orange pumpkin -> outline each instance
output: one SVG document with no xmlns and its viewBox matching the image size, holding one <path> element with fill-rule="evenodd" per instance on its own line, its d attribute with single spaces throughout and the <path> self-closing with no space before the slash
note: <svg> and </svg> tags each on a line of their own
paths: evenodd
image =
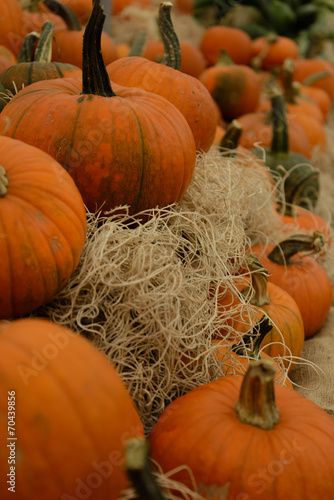
<svg viewBox="0 0 334 500">
<path fill-rule="evenodd" d="M 324 59 L 317 58 L 303 59 L 297 58 L 299 59 L 294 60 L 294 72 L 293 76 L 294 80 L 306 85 L 310 85 L 325 90 L 332 101 L 334 98 L 334 69 L 332 64 Z M 322 77 L 318 77 L 322 74 Z"/>
<path fill-rule="evenodd" d="M 267 70 L 273 70 L 274 68 L 281 67 L 287 58 L 291 58 L 295 59 L 299 57 L 299 48 L 296 42 L 290 38 L 284 36 L 280 36 L 274 33 L 270 33 L 270 34 L 253 39 L 251 43 L 251 64 L 258 69 Z"/>
<path fill-rule="evenodd" d="M 0 223 L 1 227 L 0 256 L 3 266 L 0 279 L 0 319 L 9 319 L 27 314 L 49 301 L 67 282 L 78 265 L 86 235 L 86 213 L 81 196 L 72 179 L 59 163 L 45 153 L 36 148 L 13 139 L 0 136 L 1 155 L 0 198 Z"/>
<path fill-rule="evenodd" d="M 264 314 L 270 318 L 274 326 L 272 330 L 266 336 L 261 345 L 265 353 L 272 357 L 282 356 L 286 365 L 291 370 L 294 365 L 290 363 L 292 357 L 300 357 L 304 341 L 304 328 L 301 314 L 295 301 L 288 292 L 270 281 L 267 272 L 254 255 L 249 255 L 246 262 L 250 273 L 250 278 L 241 275 L 240 280 L 236 280 L 234 290 L 226 290 L 222 288 L 218 303 L 219 312 L 226 318 L 225 326 L 220 329 L 223 336 L 229 335 L 228 339 L 235 342 L 239 334 L 244 334 L 258 321 L 262 318 Z"/>
<path fill-rule="evenodd" d="M 51 62 L 51 53 L 53 30 L 53 21 L 47 21 L 43 25 L 35 52 L 32 49 L 37 37 L 34 32 L 25 37 L 18 56 L 19 62 L 11 66 L 0 73 L 0 83 L 13 94 L 34 82 L 43 80 L 47 80 L 57 78 L 63 78 L 67 76 L 81 76 L 82 72 L 80 68 L 71 64 L 63 63 Z"/>
<path fill-rule="evenodd" d="M 19 0 L 2 0 L 1 4 L 0 23 L 0 45 L 3 45 L 12 51 L 16 55 L 17 55 L 24 37 L 23 32 L 23 24 L 22 11 Z"/>
<path fill-rule="evenodd" d="M 269 272 L 269 281 L 287 291 L 297 304 L 303 319 L 305 338 L 309 338 L 317 332 L 326 320 L 332 304 L 333 293 L 330 279 L 326 271 L 314 258 L 309 255 L 310 252 L 316 253 L 320 252 L 325 244 L 323 234 L 317 231 L 310 234 L 298 234 L 290 236 L 276 246 L 272 244 L 266 245 L 257 245 L 252 247 L 253 254 L 257 255 L 261 263 Z"/>
<path fill-rule="evenodd" d="M 207 61 L 209 65 L 213 65 L 217 63 L 220 57 L 221 51 L 226 52 L 230 57 L 234 63 L 244 65 L 249 64 L 251 56 L 251 37 L 244 31 L 238 28 L 227 26 L 217 25 L 207 28 L 204 32 L 199 47 Z"/>
<path fill-rule="evenodd" d="M 215 104 L 210 94 L 203 84 L 196 78 L 187 75 L 179 70 L 182 59 L 178 45 L 179 43 L 171 22 L 164 22 L 170 15 L 171 4 L 167 2 L 161 4 L 159 11 L 160 23 L 163 23 L 164 43 L 167 61 L 166 65 L 150 61 L 143 57 L 131 56 L 117 60 L 107 66 L 107 71 L 111 81 L 129 87 L 136 87 L 155 94 L 162 96 L 172 103 L 185 117 L 192 131 L 197 151 L 207 151 L 213 143 L 217 124 L 220 118 Z"/>
<path fill-rule="evenodd" d="M 92 213 L 98 210 L 108 211 L 120 205 L 129 205 L 131 215 L 149 208 L 168 205 L 181 199 L 191 180 L 196 160 L 195 142 L 191 131 L 183 115 L 170 103 L 160 96 L 138 89 L 122 87 L 113 84 L 113 90 L 99 51 L 99 38 L 105 18 L 98 0 L 95 0 L 93 13 L 87 25 L 84 42 L 84 59 L 83 78 L 65 78 L 34 83 L 16 94 L 6 106 L 0 116 L 1 126 L 8 125 L 5 135 L 16 137 L 49 152 L 72 176 L 82 195 L 85 204 Z"/>
<path fill-rule="evenodd" d="M 234 64 L 227 60 L 225 55 L 223 54 L 216 64 L 206 69 L 200 74 L 199 79 L 208 90 L 218 105 L 222 115 L 226 121 L 230 121 L 244 114 L 254 112 L 259 104 L 261 91 L 260 78 L 254 70 L 246 65 Z"/>
<path fill-rule="evenodd" d="M 18 498 L 29 500 L 40 498 L 44 500 L 79 498 L 85 495 L 93 500 L 118 499 L 122 490 L 130 486 L 124 470 L 124 447 L 128 438 L 144 436 L 143 426 L 131 398 L 113 365 L 87 339 L 64 327 L 46 320 L 29 318 L 0 323 L 0 389 L 3 396 L 0 402 L 0 440 L 9 444 L 0 450 L 0 470 L 2 475 L 8 474 L 6 481 L 0 485 L 0 495 L 3 500 L 9 500 L 13 494 L 12 486 Z M 12 470 L 8 462 L 8 456 L 16 457 Z M 10 484 L 12 474 L 14 485 Z"/>
<path fill-rule="evenodd" d="M 149 437 L 152 457 L 165 473 L 174 470 L 173 479 L 180 481 L 210 500 L 228 499 L 285 500 L 313 500 L 317 498 L 332 500 L 334 488 L 334 420 L 324 410 L 295 391 L 273 382 L 274 370 L 269 360 L 254 361 L 245 376 L 228 376 L 197 387 L 172 402 L 160 416 Z"/>
</svg>

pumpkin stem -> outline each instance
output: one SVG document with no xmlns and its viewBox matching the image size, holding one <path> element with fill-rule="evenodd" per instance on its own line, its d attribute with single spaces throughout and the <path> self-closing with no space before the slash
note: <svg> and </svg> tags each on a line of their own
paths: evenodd
<svg viewBox="0 0 334 500">
<path fill-rule="evenodd" d="M 125 444 L 125 465 L 127 473 L 138 496 L 139 500 L 166 500 L 157 482 L 156 477 L 153 473 L 149 461 L 148 442 L 143 438 L 134 438 L 126 440 Z"/>
<path fill-rule="evenodd" d="M 140 30 L 136 35 L 133 40 L 129 51 L 127 55 L 128 56 L 142 56 L 147 37 L 146 33 L 144 30 Z"/>
<path fill-rule="evenodd" d="M 294 216 L 296 213 L 296 205 L 302 205 L 303 201 L 303 193 L 307 192 L 308 197 L 304 202 L 311 201 L 317 198 L 316 182 L 319 176 L 319 170 L 309 164 L 309 168 L 305 168 L 305 164 L 300 166 L 296 166 L 293 171 L 293 175 L 289 175 L 285 180 L 284 185 L 284 198 L 285 202 L 284 207 L 284 215 Z M 278 212 L 283 213 L 283 204 L 278 200 L 279 208 Z M 313 188 L 314 192 L 311 192 Z"/>
<path fill-rule="evenodd" d="M 235 410 L 238 416 L 240 422 L 258 427 L 264 430 L 271 430 L 279 421 L 279 411 L 276 405 L 275 399 L 274 380 L 275 370 L 273 360 L 266 359 L 258 360 L 251 363 L 243 379 L 237 404 L 235 406 Z"/>
<path fill-rule="evenodd" d="M 286 114 L 286 110 L 285 101 L 282 93 L 278 87 L 273 86 L 268 89 L 268 93 L 271 100 L 271 116 L 273 128 L 273 134 L 271 146 L 271 152 L 274 154 L 289 154 L 289 143 L 288 128 Z"/>
<path fill-rule="evenodd" d="M 268 288 L 268 272 L 262 265 L 259 260 L 255 255 L 251 254 L 247 254 L 245 258 L 245 263 L 247 267 L 251 273 L 251 283 L 242 290 L 241 293 L 244 297 L 249 297 L 251 292 L 252 294 L 250 301 L 250 304 L 255 305 L 261 307 L 265 305 L 270 304 L 270 300 L 267 288 Z"/>
<path fill-rule="evenodd" d="M 83 44 L 82 82 L 83 82 L 82 94 L 92 94 L 107 97 L 111 97 L 116 95 L 112 89 L 110 81 L 103 58 L 101 50 L 101 38 L 105 16 L 103 9 L 100 4 L 100 0 L 93 0 L 93 8 L 84 31 Z"/>
<path fill-rule="evenodd" d="M 17 63 L 32 62 L 34 59 L 34 53 L 36 41 L 40 39 L 40 34 L 37 32 L 33 31 L 33 32 L 27 34 L 24 39 L 22 43 L 17 57 Z"/>
<path fill-rule="evenodd" d="M 242 134 L 242 127 L 240 123 L 235 118 L 228 126 L 225 133 L 220 142 L 219 146 L 220 148 L 229 152 L 229 156 L 233 156 L 236 154 L 233 150 L 237 149 L 241 134 Z"/>
<path fill-rule="evenodd" d="M 283 85 L 283 89 L 285 101 L 291 104 L 296 104 L 296 96 L 298 93 L 295 86 L 293 81 L 294 67 L 294 60 L 291 58 L 286 58 L 282 66 L 282 70 L 281 75 Z"/>
<path fill-rule="evenodd" d="M 170 2 L 162 2 L 159 7 L 158 16 L 157 20 L 163 43 L 164 47 L 164 58 L 163 63 L 168 66 L 174 68 L 172 69 L 180 70 L 181 66 L 181 53 L 179 41 L 175 31 L 173 25 L 171 18 L 171 9 L 173 4 Z"/>
<path fill-rule="evenodd" d="M 20 0 L 20 3 L 19 1 L 22 10 L 28 12 L 38 12 L 38 5 L 40 1 L 41 0 Z"/>
<path fill-rule="evenodd" d="M 311 86 L 318 81 L 329 76 L 329 74 L 330 74 L 328 70 L 322 70 L 324 71 L 317 72 L 310 75 L 303 80 L 302 84 L 306 86 Z"/>
<path fill-rule="evenodd" d="M 6 171 L 4 167 L 0 165 L 0 197 L 2 197 L 6 196 L 7 192 L 7 189 L 9 185 L 9 182 L 7 176 Z"/>
<path fill-rule="evenodd" d="M 260 353 L 261 345 L 266 335 L 272 330 L 273 326 L 272 322 L 267 316 L 263 316 L 259 322 L 255 323 L 251 329 L 247 333 L 242 336 L 241 340 L 237 343 L 232 345 L 231 350 L 235 353 L 241 356 L 248 356 L 252 358 L 260 358 Z"/>
<path fill-rule="evenodd" d="M 326 240 L 324 234 L 318 230 L 316 230 L 310 234 L 298 234 L 292 235 L 278 244 L 269 254 L 268 257 L 271 261 L 279 265 L 289 265 L 293 256 L 300 253 L 304 255 L 315 255 L 321 252 L 326 244 Z"/>
<path fill-rule="evenodd" d="M 82 26 L 81 22 L 78 17 L 71 8 L 64 4 L 55 0 L 43 0 L 46 7 L 52 12 L 56 14 L 61 17 L 66 24 L 68 30 L 75 31 L 82 31 Z"/>
</svg>

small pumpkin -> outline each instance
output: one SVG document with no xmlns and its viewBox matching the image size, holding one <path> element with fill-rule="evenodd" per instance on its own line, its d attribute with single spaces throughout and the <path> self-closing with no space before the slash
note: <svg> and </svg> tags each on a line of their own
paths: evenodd
<svg viewBox="0 0 334 500">
<path fill-rule="evenodd" d="M 0 256 L 2 263 L 2 270 L 0 274 L 0 319 L 7 319 L 25 315 L 51 300 L 54 296 L 67 282 L 78 265 L 85 241 L 86 233 L 86 213 L 81 196 L 72 179 L 60 164 L 43 151 L 17 140 L 0 136 L 1 163 L 0 172 L 0 224 L 1 228 L 0 249 Z"/>
<path fill-rule="evenodd" d="M 144 57 L 131 56 L 119 59 L 106 66 L 111 81 L 121 85 L 139 88 L 162 96 L 172 103 L 185 117 L 193 133 L 197 151 L 207 151 L 213 143 L 217 124 L 220 117 L 215 104 L 209 92 L 199 80 L 180 71 L 182 59 L 179 41 L 170 18 L 171 2 L 161 2 L 159 9 L 159 25 L 165 48 L 164 55 L 165 65 L 150 61 Z"/>
<path fill-rule="evenodd" d="M 2 0 L 1 4 L 0 23 L 0 45 L 4 45 L 16 55 L 18 54 L 21 45 L 24 37 L 22 34 L 23 32 L 23 24 L 22 11 L 19 0 Z"/>
<path fill-rule="evenodd" d="M 313 500 L 317 498 L 332 500 L 334 488 L 334 421 L 324 410 L 295 391 L 273 382 L 274 371 L 271 360 L 259 360 L 252 363 L 245 376 L 227 376 L 197 387 L 170 403 L 158 420 L 149 437 L 152 457 L 165 473 L 174 470 L 173 478 L 200 492 L 212 500 L 220 500 L 219 492 L 226 486 L 225 494 L 227 499 L 287 500 Z"/>
<path fill-rule="evenodd" d="M 46 21 L 43 26 L 40 35 L 34 32 L 26 36 L 22 44 L 18 57 L 18 62 L 7 69 L 0 73 L 0 83 L 13 94 L 26 87 L 32 83 L 38 81 L 58 78 L 81 76 L 82 72 L 80 68 L 71 64 L 51 62 L 52 44 L 53 29 L 54 25 L 52 21 Z M 38 39 L 37 45 L 35 50 L 35 43 Z"/>
<path fill-rule="evenodd" d="M 143 210 L 176 202 L 182 198 L 191 180 L 196 162 L 196 149 L 192 132 L 180 111 L 163 97 L 138 89 L 111 85 L 100 51 L 100 37 L 105 17 L 99 0 L 95 0 L 92 16 L 85 28 L 83 78 L 64 78 L 33 83 L 14 96 L 1 113 L 1 127 L 8 127 L 3 134 L 20 139 L 42 149 L 58 160 L 73 178 L 88 209 L 93 212 L 102 210 L 106 212 L 120 205 L 129 205 L 130 214 L 135 214 Z"/>
<path fill-rule="evenodd" d="M 124 470 L 124 449 L 127 438 L 144 437 L 143 426 L 131 397 L 112 363 L 85 338 L 72 330 L 41 318 L 28 318 L 11 321 L 0 322 L 0 389 L 3 396 L 0 402 L 0 440 L 13 446 L 0 449 L 0 470 L 2 475 L 10 472 L 8 457 L 11 449 L 16 457 L 14 486 L 17 497 L 27 500 L 34 500 L 39 497 L 45 500 L 80 498 L 84 492 L 93 500 L 118 499 L 122 490 L 131 485 Z M 0 487 L 1 499 L 6 500 L 12 499 L 13 491 L 9 490 L 10 483 L 2 483 Z M 8 441 L 9 424 L 13 429 L 12 440 Z M 8 416 L 9 406 L 12 412 Z"/>
<path fill-rule="evenodd" d="M 244 261 L 251 278 L 242 275 L 236 279 L 234 290 L 226 290 L 221 287 L 218 302 L 218 310 L 226 319 L 225 324 L 221 329 L 220 334 L 224 337 L 228 334 L 228 341 L 236 341 L 242 335 L 249 331 L 249 329 L 265 315 L 269 317 L 274 327 L 266 336 L 261 345 L 262 351 L 272 357 L 282 356 L 285 365 L 291 370 L 294 366 L 294 358 L 301 355 L 305 337 L 302 317 L 297 304 L 287 291 L 276 285 L 269 280 L 267 271 L 254 254 L 249 254 Z"/>
<path fill-rule="evenodd" d="M 287 58 L 291 58 L 295 59 L 299 57 L 299 48 L 297 43 L 293 40 L 291 38 L 273 33 L 269 33 L 268 35 L 257 37 L 251 42 L 251 60 L 250 64 L 255 68 L 269 71 L 281 67 Z"/>
<path fill-rule="evenodd" d="M 220 25 L 216 25 L 209 27 L 205 30 L 201 39 L 199 47 L 207 61 L 209 65 L 217 64 L 222 50 L 228 54 L 235 64 L 248 65 L 251 58 L 251 38 L 246 32 L 238 28 Z"/>
<path fill-rule="evenodd" d="M 312 233 L 291 235 L 277 245 L 257 245 L 252 247 L 253 254 L 257 255 L 262 265 L 266 267 L 269 273 L 269 281 L 287 291 L 296 302 L 302 317 L 304 326 L 305 338 L 309 338 L 317 332 L 326 320 L 332 305 L 333 292 L 331 282 L 328 274 L 312 255 L 321 252 L 325 244 L 324 235 L 317 230 Z"/>
</svg>

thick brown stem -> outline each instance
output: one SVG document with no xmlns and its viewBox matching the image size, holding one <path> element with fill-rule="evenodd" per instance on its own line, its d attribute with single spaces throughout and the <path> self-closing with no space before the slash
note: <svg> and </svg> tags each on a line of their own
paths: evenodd
<svg viewBox="0 0 334 500">
<path fill-rule="evenodd" d="M 105 17 L 103 9 L 100 4 L 100 0 L 93 0 L 94 2 L 92 11 L 85 29 L 83 40 L 83 52 L 82 75 L 82 81 L 83 85 L 82 94 L 92 94 L 107 97 L 111 97 L 116 95 L 112 89 L 109 77 L 104 62 L 101 50 L 101 38 Z"/>
<path fill-rule="evenodd" d="M 174 29 L 171 18 L 171 9 L 173 4 L 170 2 L 162 2 L 160 5 L 158 15 L 158 25 L 161 35 L 164 47 L 164 59 L 163 63 L 168 66 L 174 68 L 172 69 L 180 70 L 181 66 L 181 53 L 179 41 Z"/>
<path fill-rule="evenodd" d="M 67 6 L 62 3 L 55 0 L 43 0 L 44 4 L 49 10 L 62 18 L 66 24 L 68 29 L 72 31 L 82 31 L 82 25 L 78 17 L 74 12 L 74 11 Z"/>
<path fill-rule="evenodd" d="M 242 133 L 242 126 L 237 120 L 233 120 L 228 126 L 225 133 L 220 142 L 219 146 L 222 150 L 226 151 L 226 150 L 233 154 L 232 150 L 235 150 L 238 146 L 239 141 Z"/>
<path fill-rule="evenodd" d="M 164 496 L 151 469 L 149 460 L 148 443 L 144 438 L 133 438 L 127 440 L 125 444 L 125 465 L 127 473 L 138 496 L 139 500 L 165 500 L 165 496 Z"/>
<path fill-rule="evenodd" d="M 275 371 L 273 360 L 264 359 L 255 361 L 251 363 L 243 379 L 238 401 L 235 407 L 239 419 L 242 423 L 255 426 L 265 430 L 271 430 L 279 421 L 279 411 L 276 405 L 274 387 L 274 379 Z"/>
<path fill-rule="evenodd" d="M 289 265 L 292 257 L 297 254 L 310 255 L 314 255 L 321 252 L 326 244 L 325 235 L 321 232 L 317 230 L 310 234 L 299 234 L 293 235 L 279 243 L 269 254 L 268 257 L 272 262 L 282 266 Z"/>
</svg>

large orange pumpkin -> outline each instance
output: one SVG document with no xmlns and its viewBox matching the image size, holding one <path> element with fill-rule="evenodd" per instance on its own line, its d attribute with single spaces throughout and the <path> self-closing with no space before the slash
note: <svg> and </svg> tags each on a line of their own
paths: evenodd
<svg viewBox="0 0 334 500">
<path fill-rule="evenodd" d="M 99 38 L 105 17 L 98 1 L 95 1 L 93 13 L 87 25 L 84 47 L 85 52 L 83 72 L 83 78 L 67 78 L 34 83 L 14 96 L 1 114 L 1 126 L 9 124 L 4 134 L 18 138 L 42 149 L 58 160 L 74 179 L 89 210 L 94 212 L 101 209 L 107 211 L 120 205 L 129 205 L 132 214 L 145 209 L 168 205 L 181 199 L 191 180 L 196 160 L 196 150 L 193 135 L 183 115 L 163 97 L 138 89 L 122 87 L 113 84 L 113 90 L 100 53 Z"/>
<path fill-rule="evenodd" d="M 84 498 L 95 500 L 117 500 L 121 491 L 129 485 L 124 469 L 124 449 L 126 440 L 135 436 L 143 436 L 143 426 L 130 396 L 112 364 L 85 338 L 66 328 L 46 320 L 29 318 L 0 323 L 0 390 L 2 395 L 0 403 L 0 438 L 3 445 L 0 450 L 0 474 L 5 478 L 0 485 L 1 500 L 9 500 L 16 495 L 18 499 L 33 500 L 39 498 L 45 500 Z"/>
<path fill-rule="evenodd" d="M 78 265 L 86 234 L 86 213 L 81 196 L 72 179 L 59 163 L 43 151 L 19 141 L 5 137 L 0 137 L 1 164 L 0 171 L 0 258 L 3 266 L 0 275 L 0 319 L 7 319 L 27 314 L 48 301 L 65 285 Z"/>
<path fill-rule="evenodd" d="M 273 370 L 270 360 L 253 362 L 245 376 L 227 376 L 195 388 L 171 403 L 161 415 L 149 438 L 153 458 L 165 473 L 174 470 L 173 477 L 194 490 L 193 477 L 198 492 L 210 500 L 225 498 L 229 500 L 313 500 L 317 499 L 332 500 L 334 488 L 334 421 L 324 410 L 295 391 L 273 382 Z"/>
<path fill-rule="evenodd" d="M 23 24 L 22 11 L 19 0 L 2 0 L 0 14 L 0 45 L 4 45 L 16 55 L 17 55 L 24 37 L 23 30 Z"/>
</svg>

